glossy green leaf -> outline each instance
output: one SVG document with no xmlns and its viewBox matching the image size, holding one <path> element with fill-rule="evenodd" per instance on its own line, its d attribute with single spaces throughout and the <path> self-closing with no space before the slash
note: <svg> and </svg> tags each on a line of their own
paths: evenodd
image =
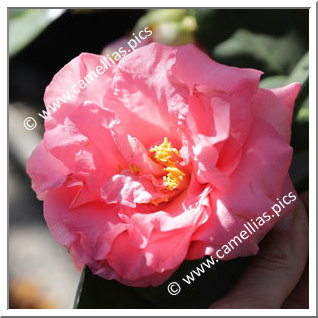
<svg viewBox="0 0 318 318">
<path fill-rule="evenodd" d="M 11 57 L 16 54 L 25 47 L 41 33 L 48 25 L 62 14 L 66 10 L 62 9 L 9 9 L 9 56 Z"/>
</svg>

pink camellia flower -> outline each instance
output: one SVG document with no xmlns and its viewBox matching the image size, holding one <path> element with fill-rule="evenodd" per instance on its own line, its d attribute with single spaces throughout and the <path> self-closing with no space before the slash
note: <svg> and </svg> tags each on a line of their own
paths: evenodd
<svg viewBox="0 0 318 318">
<path fill-rule="evenodd" d="M 294 190 L 288 175 L 292 154 L 290 144 L 290 131 L 294 102 L 300 87 L 299 82 L 271 90 L 259 88 L 260 71 L 226 66 L 217 63 L 192 45 L 173 47 L 153 43 L 136 50 L 102 73 L 101 56 L 84 53 L 72 60 L 56 74 L 45 92 L 44 100 L 47 108 L 67 90 L 76 92 L 72 99 L 46 118 L 44 139 L 28 160 L 27 171 L 32 179 L 32 187 L 44 204 L 44 216 L 54 238 L 67 248 L 74 261 L 79 267 L 85 263 L 96 274 L 107 279 L 114 279 L 131 286 L 159 285 L 169 278 L 185 259 L 197 259 L 209 254 L 217 258 L 216 251 L 244 229 L 244 224 L 251 219 L 255 220 L 276 203 L 278 198 Z M 276 217 L 262 226 L 255 234 L 224 256 L 223 260 L 257 254 L 259 242 L 280 218 Z M 86 88 L 81 81 L 89 73 L 91 82 Z M 281 218 L 290 211 L 293 203 L 281 210 Z M 98 66 L 101 74 L 95 74 Z"/>
</svg>

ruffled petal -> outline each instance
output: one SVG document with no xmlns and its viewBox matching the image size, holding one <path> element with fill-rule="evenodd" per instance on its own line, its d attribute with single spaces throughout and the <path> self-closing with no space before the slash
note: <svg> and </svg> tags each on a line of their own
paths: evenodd
<svg viewBox="0 0 318 318">
<path fill-rule="evenodd" d="M 96 260 L 105 259 L 110 250 L 114 239 L 122 232 L 126 230 L 126 226 L 117 215 L 117 210 L 114 206 L 106 204 L 100 201 L 92 201 L 84 205 L 70 209 L 69 207 L 78 193 L 79 187 L 73 187 L 69 188 L 61 188 L 57 190 L 52 190 L 48 192 L 44 205 L 44 216 L 54 239 L 77 255 L 80 262 L 89 265 L 95 265 Z"/>
<path fill-rule="evenodd" d="M 292 147 L 284 141 L 272 127 L 272 126 L 261 120 L 255 120 L 245 147 L 239 166 L 231 176 L 231 186 L 222 190 L 222 201 L 225 206 L 230 209 L 233 214 L 235 214 L 252 218 L 258 215 L 265 206 L 271 206 L 276 198 L 283 195 L 282 191 L 286 178 L 288 178 L 288 172 L 292 156 Z"/>
<path fill-rule="evenodd" d="M 171 271 L 181 264 L 185 257 L 191 241 L 191 237 L 196 228 L 207 222 L 210 212 L 208 196 L 211 190 L 210 186 L 206 187 L 196 184 L 192 184 L 187 191 L 167 205 L 164 210 L 149 214 L 143 214 L 135 213 L 127 223 L 128 229 L 126 233 L 123 233 L 115 239 L 113 246 L 108 258 L 108 262 L 114 269 L 114 270 L 122 275 L 121 281 L 128 281 L 132 282 L 133 286 L 146 286 L 151 285 L 155 286 L 160 284 L 167 279 L 167 272 L 172 273 Z M 119 253 L 124 253 L 129 251 L 130 256 L 129 260 L 123 260 Z M 197 191 L 203 191 L 198 194 Z"/>
<path fill-rule="evenodd" d="M 38 199 L 43 200 L 45 197 L 45 192 L 50 189 L 58 188 L 64 183 L 70 171 L 62 162 L 50 154 L 45 147 L 42 141 L 36 148 L 31 155 L 28 160 L 26 164 L 26 170 L 32 180 L 32 186 L 33 190 L 37 193 Z"/>
<path fill-rule="evenodd" d="M 146 204 L 150 202 L 159 198 L 163 198 L 165 196 L 161 192 L 156 189 L 150 180 L 145 179 L 133 174 L 126 170 L 125 169 L 122 173 L 114 175 L 101 189 L 101 197 L 109 204 L 119 204 L 133 208 L 135 208 L 137 204 Z"/>
<path fill-rule="evenodd" d="M 56 126 L 46 130 L 44 137 L 44 142 L 47 149 L 53 156 L 59 160 L 75 175 L 82 178 L 96 195 L 100 196 L 100 189 L 107 179 L 119 172 L 119 167 L 125 165 L 126 162 L 120 153 L 113 139 L 111 129 L 119 123 L 117 116 L 111 111 L 91 102 L 85 102 L 61 124 L 57 124 Z"/>
<path fill-rule="evenodd" d="M 106 70 L 101 61 L 103 56 L 87 53 L 83 53 L 73 59 L 60 70 L 53 78 L 51 82 L 46 88 L 44 96 L 44 102 L 47 110 L 49 110 L 51 115 L 46 118 L 45 124 L 49 126 L 56 121 L 62 123 L 66 117 L 82 105 L 83 101 L 89 101 L 94 102 L 99 105 L 102 105 L 103 97 L 105 93 L 110 86 L 113 76 L 113 72 L 116 68 L 116 64 Z M 106 71 L 102 74 L 98 74 L 97 69 L 100 66 Z"/>
<path fill-rule="evenodd" d="M 225 141 L 229 137 L 230 127 L 230 105 L 226 103 L 221 99 L 217 98 L 212 98 L 209 104 L 202 104 L 197 100 L 190 104 L 190 111 L 187 120 L 188 127 L 187 134 L 190 140 L 190 157 L 195 168 L 199 182 L 204 183 L 209 183 L 217 187 L 221 187 L 229 183 L 227 176 L 222 174 L 217 167 L 217 163 L 219 158 L 219 144 Z M 199 109 L 200 105 L 202 107 L 206 106 L 205 111 Z M 210 121 L 210 126 L 207 122 L 204 126 L 205 121 Z M 196 113 L 198 111 L 200 115 Z"/>
<path fill-rule="evenodd" d="M 178 113 L 173 112 L 173 108 L 177 108 L 181 111 L 185 112 L 187 108 L 187 102 L 184 95 L 184 87 L 175 85 L 169 79 L 170 65 L 174 62 L 173 48 L 155 43 L 140 48 L 133 53 L 120 60 L 117 70 L 112 83 L 112 89 L 108 91 L 104 98 L 104 106 L 116 112 L 120 118 L 123 126 L 126 132 L 140 140 L 146 148 L 150 147 L 155 143 L 163 140 L 166 135 L 174 144 L 178 143 L 180 138 L 177 127 Z"/>
<path fill-rule="evenodd" d="M 231 175 L 231 184 L 228 188 L 221 191 L 215 189 L 211 194 L 212 209 L 216 209 L 216 214 L 212 214 L 208 221 L 201 227 L 197 231 L 193 238 L 196 241 L 205 242 L 207 245 L 204 253 L 216 256 L 216 251 L 244 229 L 244 223 L 253 220 L 254 221 L 266 211 L 271 214 L 271 207 L 277 203 L 276 199 L 281 197 L 294 190 L 289 180 L 288 172 L 292 154 L 292 149 L 268 123 L 258 118 L 253 125 L 238 167 L 235 172 Z M 279 219 L 275 218 L 270 222 L 266 222 L 261 229 L 232 252 L 223 259 L 229 259 L 242 256 L 246 256 L 257 253 L 258 249 L 257 245 L 260 240 Z M 293 203 L 281 212 L 281 218 L 292 209 Z M 196 252 L 201 253 L 203 248 L 201 244 Z M 195 255 L 193 250 L 191 257 Z"/>
</svg>

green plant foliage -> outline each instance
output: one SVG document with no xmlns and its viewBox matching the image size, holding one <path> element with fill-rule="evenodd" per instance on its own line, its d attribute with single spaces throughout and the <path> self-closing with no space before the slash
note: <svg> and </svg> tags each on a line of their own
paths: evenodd
<svg viewBox="0 0 318 318">
<path fill-rule="evenodd" d="M 275 37 L 270 35 L 253 33 L 244 29 L 239 29 L 228 39 L 215 47 L 214 54 L 217 58 L 224 60 L 229 59 L 234 60 L 232 59 L 243 57 L 249 57 L 261 63 L 264 67 L 265 72 L 277 74 L 288 74 L 289 70 L 296 64 L 304 52 L 305 49 L 300 36 L 295 32 L 291 32 L 284 36 L 280 37 Z"/>
<path fill-rule="evenodd" d="M 52 22 L 62 14 L 66 10 L 62 9 L 9 9 L 9 56 L 12 57 L 20 51 L 25 47 L 33 40 Z"/>
<path fill-rule="evenodd" d="M 272 76 L 266 77 L 260 81 L 260 87 L 268 89 L 270 89 L 285 86 L 288 78 L 288 76 L 284 75 L 274 75 Z"/>
<path fill-rule="evenodd" d="M 298 62 L 290 74 L 288 79 L 289 83 L 295 82 L 299 82 L 302 84 L 306 81 L 309 75 L 309 52 L 306 52 Z"/>
</svg>

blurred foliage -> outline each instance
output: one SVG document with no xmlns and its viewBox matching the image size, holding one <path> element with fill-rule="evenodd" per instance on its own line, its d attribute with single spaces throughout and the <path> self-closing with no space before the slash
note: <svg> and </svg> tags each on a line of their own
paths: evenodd
<svg viewBox="0 0 318 318">
<path fill-rule="evenodd" d="M 194 13 L 197 23 L 197 36 L 199 41 L 203 46 L 207 53 L 213 58 L 215 58 L 213 51 L 216 46 L 232 37 L 235 32 L 240 29 L 249 30 L 251 33 L 260 34 L 276 37 L 282 37 L 289 33 L 294 32 L 298 33 L 306 47 L 308 47 L 309 21 L 309 10 L 303 9 L 196 9 Z M 238 63 L 241 60 L 236 57 L 235 59 Z"/>
<path fill-rule="evenodd" d="M 265 76 L 265 78 L 261 80 L 260 85 L 261 87 L 269 89 L 286 85 L 295 82 L 299 82 L 303 85 L 308 79 L 309 75 L 309 54 L 307 51 L 298 62 L 294 68 L 289 75 L 281 75 Z"/>
<path fill-rule="evenodd" d="M 66 10 L 62 9 L 9 9 L 9 56 L 12 57 L 25 47 L 32 41 L 52 22 L 62 14 Z"/>
<path fill-rule="evenodd" d="M 246 56 L 260 63 L 262 63 L 264 72 L 268 73 L 283 74 L 287 73 L 298 61 L 304 51 L 304 46 L 300 37 L 297 33 L 292 32 L 280 37 L 276 37 L 257 33 L 253 33 L 244 29 L 238 29 L 231 37 L 214 48 L 214 54 L 216 58 L 224 60 L 229 60 L 233 61 Z"/>
</svg>

